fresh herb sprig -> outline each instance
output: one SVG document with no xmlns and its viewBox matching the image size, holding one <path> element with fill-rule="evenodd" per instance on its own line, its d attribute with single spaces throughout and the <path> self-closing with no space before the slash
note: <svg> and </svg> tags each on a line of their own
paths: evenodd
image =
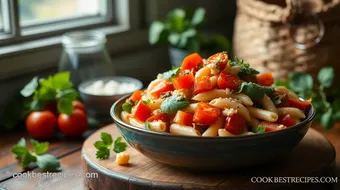
<svg viewBox="0 0 340 190">
<path fill-rule="evenodd" d="M 332 86 L 334 78 L 334 69 L 331 67 L 323 67 L 319 72 L 317 78 L 315 82 L 310 74 L 298 72 L 290 73 L 288 81 L 276 81 L 276 85 L 283 85 L 287 87 L 296 93 L 304 99 L 308 99 L 312 98 L 312 105 L 317 109 L 316 116 L 316 120 L 321 121 L 322 126 L 326 129 L 332 129 L 335 123 L 340 121 L 340 88 L 333 87 L 332 95 L 333 99 L 328 99 L 325 91 Z"/>
<path fill-rule="evenodd" d="M 250 67 L 251 66 L 243 61 L 243 60 L 236 57 L 235 57 L 233 61 L 229 61 L 228 65 L 229 64 L 231 66 L 237 66 L 241 67 L 241 69 L 239 73 L 238 72 L 238 76 L 242 78 L 243 77 L 249 75 L 253 75 L 258 74 L 260 73 L 256 70 Z"/>
<path fill-rule="evenodd" d="M 238 92 L 241 92 L 247 95 L 251 98 L 257 100 L 261 99 L 265 94 L 270 94 L 274 92 L 276 92 L 275 91 L 274 87 L 271 87 L 261 86 L 255 83 L 251 82 L 243 82 Z"/>
<path fill-rule="evenodd" d="M 20 160 L 20 165 L 24 168 L 28 166 L 32 163 L 36 163 L 36 165 L 40 168 L 44 169 L 46 171 L 62 171 L 62 169 L 58 160 L 56 157 L 50 154 L 44 154 L 48 149 L 49 143 L 47 142 L 41 142 L 41 143 L 33 139 L 32 138 L 31 143 L 33 147 L 33 151 L 29 150 L 26 146 L 26 141 L 23 137 L 15 146 L 13 146 L 11 150 L 14 155 Z"/>
<path fill-rule="evenodd" d="M 178 94 L 175 94 L 165 99 L 162 103 L 160 107 L 161 111 L 164 113 L 169 114 L 174 113 L 179 110 L 183 109 L 188 106 L 190 105 L 189 101 L 186 99 L 182 97 Z"/>
<path fill-rule="evenodd" d="M 110 155 L 111 150 L 112 150 L 116 153 L 119 153 L 125 151 L 127 147 L 127 143 L 126 143 L 122 141 L 122 137 L 118 137 L 114 142 L 111 134 L 104 132 L 102 132 L 101 135 L 101 140 L 94 143 L 95 148 L 97 149 L 96 156 L 97 159 L 108 159 Z"/>
</svg>

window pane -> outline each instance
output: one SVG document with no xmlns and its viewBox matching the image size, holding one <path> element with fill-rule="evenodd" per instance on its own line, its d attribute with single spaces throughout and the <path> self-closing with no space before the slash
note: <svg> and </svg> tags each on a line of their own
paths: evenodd
<svg viewBox="0 0 340 190">
<path fill-rule="evenodd" d="M 3 29 L 3 18 L 2 7 L 1 0 L 0 3 L 0 31 L 4 30 Z"/>
<path fill-rule="evenodd" d="M 21 25 L 27 25 L 58 20 L 66 19 L 74 17 L 92 16 L 99 15 L 101 11 L 100 8 L 100 2 L 103 0 L 19 0 L 20 22 Z"/>
</svg>

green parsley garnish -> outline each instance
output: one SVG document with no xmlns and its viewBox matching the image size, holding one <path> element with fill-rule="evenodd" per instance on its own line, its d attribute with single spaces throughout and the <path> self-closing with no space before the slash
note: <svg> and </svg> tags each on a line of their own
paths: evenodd
<svg viewBox="0 0 340 190">
<path fill-rule="evenodd" d="M 254 128 L 253 127 L 253 132 L 257 134 L 261 134 L 265 133 L 266 127 L 264 126 L 260 125 L 258 126 Z"/>
<path fill-rule="evenodd" d="M 118 137 L 113 143 L 113 140 L 111 134 L 104 132 L 102 132 L 101 135 L 101 140 L 94 143 L 94 145 L 96 148 L 97 149 L 96 156 L 97 159 L 105 159 L 109 158 L 111 149 L 113 149 L 114 152 L 119 153 L 125 151 L 128 143 L 122 142 L 122 137 Z"/>
</svg>

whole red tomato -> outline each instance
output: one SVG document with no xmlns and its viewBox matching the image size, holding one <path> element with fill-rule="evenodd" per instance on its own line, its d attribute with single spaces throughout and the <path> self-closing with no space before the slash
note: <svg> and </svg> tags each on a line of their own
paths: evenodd
<svg viewBox="0 0 340 190">
<path fill-rule="evenodd" d="M 58 120 L 58 126 L 60 131 L 66 136 L 72 136 L 70 137 L 77 136 L 81 136 L 88 128 L 88 124 L 87 117 L 86 113 L 82 110 L 78 109 L 73 109 L 73 111 L 71 115 L 63 114 L 63 113 L 59 115 Z"/>
<path fill-rule="evenodd" d="M 38 140 L 46 140 L 53 136 L 55 134 L 56 130 L 57 120 L 55 115 L 50 111 L 38 111 L 30 113 L 26 119 L 26 128 L 29 134 L 34 138 Z"/>
<path fill-rule="evenodd" d="M 86 112 L 86 108 L 84 104 L 81 102 L 77 100 L 73 101 L 72 104 L 74 109 L 79 109 L 85 112 Z"/>
</svg>

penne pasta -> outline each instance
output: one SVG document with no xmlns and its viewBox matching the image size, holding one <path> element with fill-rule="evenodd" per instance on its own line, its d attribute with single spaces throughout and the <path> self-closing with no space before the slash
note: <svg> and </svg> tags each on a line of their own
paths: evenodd
<svg viewBox="0 0 340 190">
<path fill-rule="evenodd" d="M 134 126 L 141 128 L 145 128 L 145 123 L 137 120 L 134 118 L 130 117 L 129 119 L 129 123 Z"/>
<path fill-rule="evenodd" d="M 281 86 L 279 86 L 275 88 L 276 91 L 284 93 L 287 93 L 289 97 L 296 99 L 299 99 L 298 95 L 286 88 L 287 87 Z"/>
<path fill-rule="evenodd" d="M 201 133 L 197 130 L 192 127 L 186 126 L 184 126 L 177 124 L 174 123 L 170 125 L 170 133 L 176 134 L 179 135 L 196 136 L 201 136 Z"/>
<path fill-rule="evenodd" d="M 240 93 L 232 95 L 232 98 L 234 98 L 238 100 L 244 104 L 246 106 L 252 106 L 253 104 L 253 102 L 250 97 L 242 93 Z"/>
<path fill-rule="evenodd" d="M 276 113 L 269 111 L 253 107 L 248 107 L 248 110 L 251 116 L 258 119 L 264 120 L 270 122 L 276 122 L 278 118 L 278 115 Z"/>
<path fill-rule="evenodd" d="M 158 99 L 154 100 L 151 100 L 149 104 L 149 106 L 150 106 L 152 110 L 156 110 L 159 109 L 163 101 L 163 99 Z"/>
<path fill-rule="evenodd" d="M 210 76 L 210 81 L 212 85 L 212 87 L 215 87 L 217 84 L 217 76 L 212 76 L 211 78 Z"/>
<path fill-rule="evenodd" d="M 130 113 L 126 112 L 127 111 L 122 111 L 121 113 L 121 117 L 122 121 L 126 122 L 126 123 L 130 124 L 130 120 L 129 122 L 130 117 Z"/>
<path fill-rule="evenodd" d="M 260 98 L 260 103 L 264 109 L 275 113 L 278 114 L 277 110 L 274 104 L 270 98 L 266 95 L 265 94 L 261 100 Z"/>
<path fill-rule="evenodd" d="M 204 67 L 197 71 L 196 75 L 195 73 L 195 78 L 200 78 L 204 76 L 210 76 L 211 74 L 211 72 L 209 68 L 208 67 Z"/>
<path fill-rule="evenodd" d="M 234 135 L 226 130 L 227 129 L 218 129 L 218 135 L 221 136 L 236 136 Z"/>
<path fill-rule="evenodd" d="M 218 129 L 222 128 L 223 126 L 223 118 L 221 117 L 219 117 L 214 124 L 213 124 L 201 135 L 203 136 L 207 136 L 205 137 L 212 136 L 217 136 L 218 134 Z"/>
<path fill-rule="evenodd" d="M 232 108 L 236 110 L 242 116 L 248 121 L 251 121 L 251 118 L 249 112 L 245 106 L 237 101 L 237 100 L 230 98 L 217 98 L 213 100 L 209 102 L 209 104 L 221 109 L 228 108 Z"/>
<path fill-rule="evenodd" d="M 154 122 L 149 122 L 149 127 L 151 128 L 148 128 L 152 131 L 161 132 L 165 132 L 166 130 L 166 123 L 162 121 L 152 121 Z"/>
<path fill-rule="evenodd" d="M 306 117 L 303 111 L 300 110 L 296 108 L 290 107 L 283 107 L 281 108 L 277 108 L 278 112 L 278 113 L 280 116 L 288 114 L 299 119 L 302 119 Z"/>
<path fill-rule="evenodd" d="M 182 110 L 189 113 L 194 113 L 195 112 L 197 107 L 197 103 L 193 103 L 191 104 L 184 109 Z"/>
<path fill-rule="evenodd" d="M 220 97 L 223 98 L 230 96 L 231 94 L 230 90 L 226 89 L 216 89 L 209 91 L 200 93 L 194 96 L 192 99 L 198 101 L 206 102 Z"/>
</svg>

